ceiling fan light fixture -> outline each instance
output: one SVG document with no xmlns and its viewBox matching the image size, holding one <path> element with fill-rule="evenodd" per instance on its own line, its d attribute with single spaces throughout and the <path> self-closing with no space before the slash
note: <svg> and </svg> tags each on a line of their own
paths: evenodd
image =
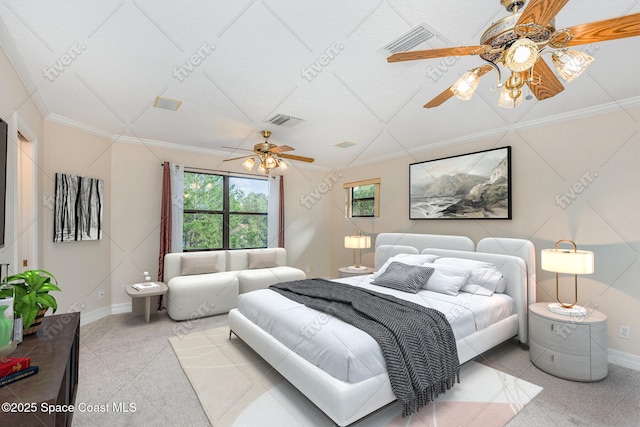
<svg viewBox="0 0 640 427">
<path fill-rule="evenodd" d="M 248 157 L 242 164 L 242 166 L 248 171 L 252 171 L 253 168 L 255 164 L 255 159 L 252 157 Z"/>
<path fill-rule="evenodd" d="M 593 57 L 583 52 L 575 50 L 562 50 L 553 52 L 552 59 L 556 67 L 557 72 L 567 83 L 572 81 L 583 73 L 594 59 Z"/>
<path fill-rule="evenodd" d="M 258 172 L 266 174 L 268 173 L 268 169 L 266 166 L 264 161 L 261 161 L 259 166 L 258 167 Z"/>
<path fill-rule="evenodd" d="M 518 88 L 511 90 L 504 86 L 501 91 L 498 103 L 500 107 L 507 108 L 514 108 L 521 104 L 522 100 L 522 91 Z"/>
<path fill-rule="evenodd" d="M 280 159 L 279 159 L 278 163 L 278 167 L 279 167 L 284 170 L 287 169 L 288 165 L 284 160 Z"/>
<path fill-rule="evenodd" d="M 266 156 L 265 161 L 264 159 L 265 167 L 268 169 L 272 169 L 277 167 L 278 165 L 278 163 L 276 159 L 270 154 Z"/>
<path fill-rule="evenodd" d="M 479 78 L 477 73 L 477 69 L 473 69 L 475 70 L 468 71 L 453 84 L 450 89 L 456 97 L 462 100 L 469 100 L 473 95 L 477 87 L 479 82 Z"/>
<path fill-rule="evenodd" d="M 510 70 L 516 72 L 521 72 L 531 68 L 535 63 L 539 56 L 539 51 L 537 46 L 534 42 L 527 38 L 520 38 L 509 47 L 505 53 L 504 58 L 504 65 Z"/>
</svg>

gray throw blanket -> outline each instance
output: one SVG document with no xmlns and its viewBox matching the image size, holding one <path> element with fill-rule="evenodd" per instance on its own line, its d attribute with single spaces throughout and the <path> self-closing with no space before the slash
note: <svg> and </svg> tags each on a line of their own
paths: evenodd
<svg viewBox="0 0 640 427">
<path fill-rule="evenodd" d="M 403 406 L 403 416 L 409 415 L 436 398 L 454 385 L 455 380 L 459 382 L 459 363 L 455 339 L 451 327 L 444 314 L 436 310 L 394 297 L 366 289 L 320 279 L 307 279 L 274 284 L 270 289 L 306 306 L 332 315 L 370 334 L 380 346 L 386 363 L 391 386 L 397 399 Z"/>
</svg>

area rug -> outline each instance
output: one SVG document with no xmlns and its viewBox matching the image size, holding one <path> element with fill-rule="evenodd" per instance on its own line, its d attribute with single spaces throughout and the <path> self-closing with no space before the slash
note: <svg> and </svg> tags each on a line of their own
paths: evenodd
<svg viewBox="0 0 640 427">
<path fill-rule="evenodd" d="M 213 426 L 334 426 L 333 422 L 275 370 L 235 335 L 230 339 L 228 326 L 200 332 L 168 338 L 210 421 Z M 498 427 L 504 425 L 541 391 L 541 387 L 472 361 L 464 364 L 461 369 L 461 381 L 445 394 L 410 417 L 402 418 L 400 404 L 394 403 L 357 422 L 352 426 L 469 426 Z"/>
</svg>

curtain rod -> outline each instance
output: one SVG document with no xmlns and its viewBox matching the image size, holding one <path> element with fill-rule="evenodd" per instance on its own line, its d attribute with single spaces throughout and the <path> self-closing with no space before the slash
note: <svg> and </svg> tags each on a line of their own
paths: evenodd
<svg viewBox="0 0 640 427">
<path fill-rule="evenodd" d="M 185 170 L 195 171 L 210 172 L 215 172 L 234 175 L 239 176 L 249 176 L 254 177 L 263 178 L 276 177 L 271 175 L 257 174 L 246 173 L 225 171 L 213 169 L 208 169 L 195 167 L 185 166 L 184 167 Z M 163 166 L 165 162 L 160 164 Z M 165 163 L 170 163 L 169 161 Z"/>
</svg>

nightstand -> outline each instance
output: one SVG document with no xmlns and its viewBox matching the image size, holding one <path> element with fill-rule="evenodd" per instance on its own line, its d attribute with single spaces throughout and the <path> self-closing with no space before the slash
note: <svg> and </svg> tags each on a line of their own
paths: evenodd
<svg viewBox="0 0 640 427">
<path fill-rule="evenodd" d="M 355 270 L 351 269 L 348 267 L 341 267 L 343 268 L 339 268 L 339 277 L 341 278 L 357 276 L 372 274 L 375 270 L 375 269 L 371 267 L 367 267 L 366 269 L 359 270 Z"/>
<path fill-rule="evenodd" d="M 607 327 L 607 317 L 602 312 L 591 310 L 587 316 L 579 317 L 574 317 L 557 314 L 547 310 L 548 303 L 536 303 L 529 306 L 529 336 L 530 358 L 533 364 L 542 370 L 552 375 L 571 380 L 588 382 L 600 380 L 606 377 L 608 373 L 608 359 L 606 351 Z"/>
</svg>

